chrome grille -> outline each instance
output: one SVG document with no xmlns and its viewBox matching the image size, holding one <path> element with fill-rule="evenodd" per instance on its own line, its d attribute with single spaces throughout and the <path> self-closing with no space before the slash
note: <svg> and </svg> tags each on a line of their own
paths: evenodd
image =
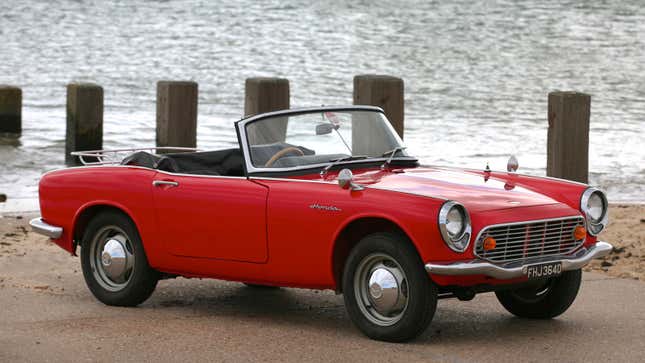
<svg viewBox="0 0 645 363">
<path fill-rule="evenodd" d="M 575 241 L 573 234 L 575 227 L 579 225 L 584 225 L 583 217 L 570 217 L 568 218 L 507 224 L 487 227 L 480 233 L 475 246 L 475 254 L 481 258 L 497 263 L 502 263 L 541 257 L 554 256 L 569 254 L 582 245 L 585 240 Z M 486 252 L 483 247 L 483 240 L 490 236 L 496 240 L 496 247 Z"/>
</svg>

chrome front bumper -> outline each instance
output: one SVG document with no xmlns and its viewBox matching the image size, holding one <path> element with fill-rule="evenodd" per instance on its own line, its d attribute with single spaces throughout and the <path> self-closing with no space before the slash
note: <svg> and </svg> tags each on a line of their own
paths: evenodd
<svg viewBox="0 0 645 363">
<path fill-rule="evenodd" d="M 467 275 L 484 275 L 499 279 L 510 279 L 525 276 L 527 266 L 540 263 L 562 261 L 562 271 L 574 270 L 579 269 L 586 265 L 593 259 L 600 258 L 606 256 L 613 250 L 613 246 L 606 242 L 599 241 L 588 248 L 580 250 L 571 256 L 561 257 L 557 257 L 521 264 L 511 265 L 513 264 L 498 265 L 478 259 L 466 262 L 460 262 L 449 264 L 437 264 L 429 263 L 425 265 L 426 271 L 433 274 L 440 275 L 458 276 Z"/>
<path fill-rule="evenodd" d="M 43 221 L 42 218 L 34 218 L 29 223 L 33 231 L 40 234 L 47 236 L 51 238 L 56 239 L 60 237 L 63 231 L 62 227 L 51 225 Z"/>
</svg>

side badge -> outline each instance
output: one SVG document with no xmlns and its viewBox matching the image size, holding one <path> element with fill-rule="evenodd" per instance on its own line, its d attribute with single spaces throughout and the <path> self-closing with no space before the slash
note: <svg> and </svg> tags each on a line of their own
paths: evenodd
<svg viewBox="0 0 645 363">
<path fill-rule="evenodd" d="M 340 212 L 343 210 L 335 206 L 320 205 L 320 204 L 315 203 L 308 206 L 311 209 L 323 210 L 327 211 Z"/>
</svg>

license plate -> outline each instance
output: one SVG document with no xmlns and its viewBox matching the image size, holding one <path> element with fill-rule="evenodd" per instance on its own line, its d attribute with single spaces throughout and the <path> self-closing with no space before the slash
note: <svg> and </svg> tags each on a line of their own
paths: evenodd
<svg viewBox="0 0 645 363">
<path fill-rule="evenodd" d="M 546 263 L 526 266 L 523 270 L 528 279 L 535 279 L 546 278 L 556 276 L 561 274 L 562 270 L 562 262 L 552 262 L 550 263 Z"/>
</svg>

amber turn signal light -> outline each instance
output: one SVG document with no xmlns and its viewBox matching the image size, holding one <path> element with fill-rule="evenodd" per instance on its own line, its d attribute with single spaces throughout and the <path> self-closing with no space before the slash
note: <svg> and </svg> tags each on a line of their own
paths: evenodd
<svg viewBox="0 0 645 363">
<path fill-rule="evenodd" d="M 496 240 L 492 237 L 486 237 L 483 242 L 483 247 L 485 251 L 489 251 L 494 249 L 496 246 Z"/>
<path fill-rule="evenodd" d="M 587 232 L 584 226 L 580 225 L 579 225 L 574 229 L 574 233 L 573 233 L 575 240 L 580 240 L 584 239 L 587 233 Z"/>
</svg>

